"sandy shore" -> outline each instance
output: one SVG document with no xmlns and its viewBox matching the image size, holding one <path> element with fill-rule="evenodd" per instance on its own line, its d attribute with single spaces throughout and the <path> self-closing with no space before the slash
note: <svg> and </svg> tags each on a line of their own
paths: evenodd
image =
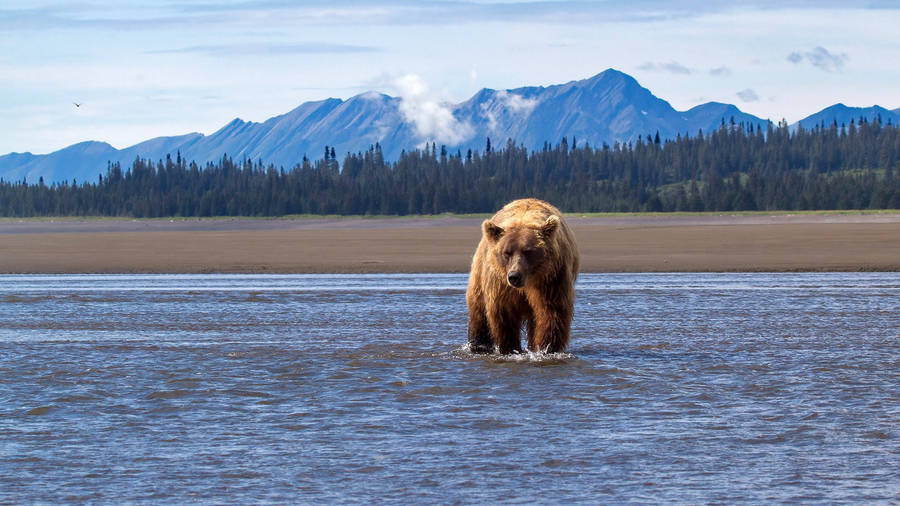
<svg viewBox="0 0 900 506">
<path fill-rule="evenodd" d="M 162 220 L 0 220 L 0 273 L 166 273 L 253 272 L 294 273 L 333 272 L 466 272 L 479 238 L 482 218 L 443 217 L 366 219 L 358 218 Z M 900 214 L 748 215 L 706 215 L 660 216 L 567 217 L 576 235 L 581 253 L 583 272 L 743 271 L 900 271 Z"/>
</svg>

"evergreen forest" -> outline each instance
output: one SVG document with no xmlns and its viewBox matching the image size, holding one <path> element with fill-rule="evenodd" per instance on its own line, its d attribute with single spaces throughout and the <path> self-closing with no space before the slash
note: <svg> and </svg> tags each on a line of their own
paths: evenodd
<svg viewBox="0 0 900 506">
<path fill-rule="evenodd" d="M 545 199 L 567 212 L 634 212 L 881 209 L 900 209 L 900 127 L 862 119 L 846 125 L 820 125 L 813 129 L 790 129 L 785 122 L 763 126 L 724 122 L 716 131 L 661 141 L 658 133 L 624 144 L 594 146 L 565 138 L 532 152 L 510 140 L 498 148 L 488 138 L 483 151 L 451 152 L 434 144 L 403 152 L 398 161 L 386 162 L 378 144 L 363 152 L 347 153 L 339 164 L 334 148 L 325 147 L 321 158 L 314 161 L 301 154 L 295 167 L 275 167 L 258 160 L 234 160 L 225 154 L 219 161 L 201 166 L 176 154 L 159 161 L 136 159 L 128 169 L 112 163 L 96 181 L 54 183 L 0 180 L 0 215 L 9 217 L 54 216 L 196 217 L 215 216 L 276 216 L 298 214 L 387 215 L 493 212 L 511 199 L 529 196 Z"/>
</svg>

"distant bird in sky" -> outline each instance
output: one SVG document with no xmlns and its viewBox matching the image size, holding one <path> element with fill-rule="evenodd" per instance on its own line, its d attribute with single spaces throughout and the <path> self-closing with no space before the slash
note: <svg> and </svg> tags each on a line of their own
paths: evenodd
<svg viewBox="0 0 900 506">
<path fill-rule="evenodd" d="M 80 107 L 81 105 L 81 103 L 73 102 L 73 103 L 76 107 Z"/>
</svg>

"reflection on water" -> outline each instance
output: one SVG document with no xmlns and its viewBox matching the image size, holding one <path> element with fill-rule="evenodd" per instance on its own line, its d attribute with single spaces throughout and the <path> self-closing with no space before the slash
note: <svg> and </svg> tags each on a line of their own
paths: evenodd
<svg viewBox="0 0 900 506">
<path fill-rule="evenodd" d="M 900 495 L 900 372 L 900 274 L 719 274 L 581 275 L 570 352 L 558 355 L 474 356 L 465 351 L 465 275 L 368 275 L 0 276 L 0 486 L 0 503 L 45 502 L 400 502 L 725 502 L 890 502 Z"/>
</svg>

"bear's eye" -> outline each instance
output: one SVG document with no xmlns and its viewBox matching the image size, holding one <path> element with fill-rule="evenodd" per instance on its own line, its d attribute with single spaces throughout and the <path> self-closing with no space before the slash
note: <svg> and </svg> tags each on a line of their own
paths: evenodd
<svg viewBox="0 0 900 506">
<path fill-rule="evenodd" d="M 504 250 L 503 252 L 503 256 L 505 259 L 509 259 L 512 255 L 512 250 Z"/>
</svg>

